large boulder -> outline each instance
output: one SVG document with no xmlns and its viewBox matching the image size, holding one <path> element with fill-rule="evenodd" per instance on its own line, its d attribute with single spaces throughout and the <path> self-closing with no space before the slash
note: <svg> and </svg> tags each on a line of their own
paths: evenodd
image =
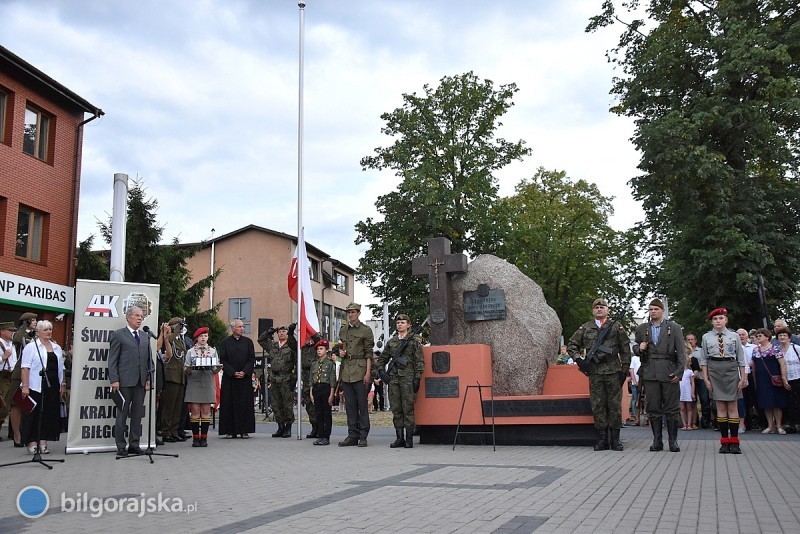
<svg viewBox="0 0 800 534">
<path fill-rule="evenodd" d="M 541 287 L 510 263 L 493 255 L 481 255 L 469 264 L 467 273 L 453 276 L 453 303 L 454 339 L 457 344 L 487 344 L 491 346 L 492 352 L 495 395 L 534 395 L 541 394 L 548 365 L 554 362 L 558 351 L 562 327 L 557 314 L 546 302 Z M 502 320 L 468 321 L 464 320 L 464 307 L 463 296 L 465 292 L 476 291 L 481 283 L 493 290 L 505 290 L 506 318 Z"/>
</svg>

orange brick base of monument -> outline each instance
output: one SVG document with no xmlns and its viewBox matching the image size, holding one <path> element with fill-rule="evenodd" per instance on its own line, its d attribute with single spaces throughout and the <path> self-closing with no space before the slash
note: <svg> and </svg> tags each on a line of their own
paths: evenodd
<svg viewBox="0 0 800 534">
<path fill-rule="evenodd" d="M 486 345 L 425 346 L 425 370 L 415 406 L 415 416 L 421 443 L 452 443 L 461 413 L 461 431 L 491 430 L 493 409 L 496 444 L 531 445 L 591 445 L 597 438 L 590 406 L 588 378 L 581 373 L 575 365 L 549 366 L 545 380 L 542 395 L 518 396 L 495 396 L 492 402 L 490 387 L 477 388 L 468 386 L 492 386 L 491 348 Z M 459 443 L 492 443 L 491 435 L 468 434 L 459 437 Z"/>
</svg>

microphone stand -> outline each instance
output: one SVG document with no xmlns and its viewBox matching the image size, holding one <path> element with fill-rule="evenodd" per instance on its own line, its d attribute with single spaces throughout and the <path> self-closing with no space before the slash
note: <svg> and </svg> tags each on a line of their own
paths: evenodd
<svg viewBox="0 0 800 534">
<path fill-rule="evenodd" d="M 46 389 L 43 387 L 46 382 L 48 390 L 52 387 L 38 346 L 38 336 L 32 341 L 35 345 L 41 368 L 40 375 L 43 378 L 40 386 L 42 390 L 39 409 L 37 425 L 37 439 L 35 447 L 35 452 L 31 460 L 20 461 L 0 465 L 2 467 L 32 463 L 38 463 L 52 471 L 53 467 L 47 463 L 51 463 L 55 462 L 64 463 L 65 459 L 42 459 L 40 441 L 41 443 L 42 421 L 46 405 L 45 401 Z"/>
<path fill-rule="evenodd" d="M 140 456 L 148 456 L 150 464 L 154 464 L 153 456 L 161 456 L 178 458 L 179 454 L 159 453 L 155 452 L 152 442 L 152 431 L 151 431 L 153 419 L 153 391 L 155 388 L 155 364 L 153 357 L 152 348 L 150 338 L 155 336 L 149 330 L 144 332 L 148 337 L 148 368 L 147 373 L 150 386 L 147 396 L 148 411 L 147 442 L 147 447 L 144 451 L 144 455 L 115 456 L 117 460 L 129 458 L 134 458 Z"/>
</svg>

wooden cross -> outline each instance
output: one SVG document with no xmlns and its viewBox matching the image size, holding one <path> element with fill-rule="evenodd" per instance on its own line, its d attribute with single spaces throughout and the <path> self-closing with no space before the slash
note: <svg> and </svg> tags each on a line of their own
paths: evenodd
<svg viewBox="0 0 800 534">
<path fill-rule="evenodd" d="M 428 243 L 428 256 L 417 257 L 412 260 L 412 272 L 414 276 L 427 276 L 429 280 L 429 285 L 431 321 L 431 345 L 449 345 L 454 344 L 453 338 L 452 303 L 452 287 L 451 278 L 453 274 L 467 272 L 467 257 L 463 254 L 450 254 L 451 242 L 445 238 L 429 238 Z M 446 276 L 440 285 L 440 271 Z"/>
</svg>

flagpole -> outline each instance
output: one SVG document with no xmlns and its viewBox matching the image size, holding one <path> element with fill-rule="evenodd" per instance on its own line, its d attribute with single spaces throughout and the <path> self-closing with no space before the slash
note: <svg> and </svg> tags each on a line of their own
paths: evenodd
<svg viewBox="0 0 800 534">
<path fill-rule="evenodd" d="M 305 0 L 300 0 L 298 4 L 299 10 L 299 82 L 298 105 L 298 202 L 297 225 L 298 247 L 304 241 L 302 216 L 303 212 L 303 184 L 304 136 L 304 19 Z M 303 378 L 302 373 L 301 348 L 305 340 L 297 339 L 297 365 L 298 377 L 296 393 L 297 399 L 297 439 L 302 440 L 302 382 Z M 306 260 L 301 261 L 298 253 L 297 264 L 298 271 L 297 296 L 297 318 L 296 322 L 299 336 L 303 335 L 304 330 L 301 323 L 302 303 L 302 289 L 300 269 L 304 266 Z"/>
</svg>

